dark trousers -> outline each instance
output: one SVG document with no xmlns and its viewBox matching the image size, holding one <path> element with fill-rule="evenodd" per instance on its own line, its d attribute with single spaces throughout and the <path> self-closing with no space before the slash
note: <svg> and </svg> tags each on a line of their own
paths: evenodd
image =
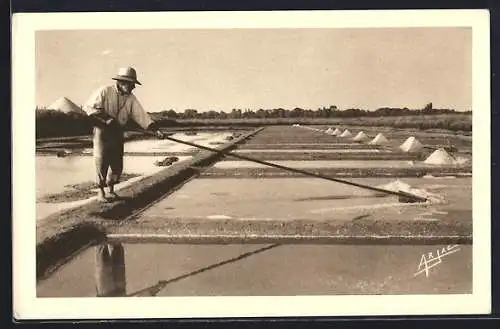
<svg viewBox="0 0 500 329">
<path fill-rule="evenodd" d="M 97 179 L 97 183 L 99 187 L 103 187 L 117 184 L 120 180 L 123 170 L 123 164 L 124 144 L 123 131 L 120 129 L 115 129 L 94 127 L 93 145 L 93 149 Z"/>
</svg>

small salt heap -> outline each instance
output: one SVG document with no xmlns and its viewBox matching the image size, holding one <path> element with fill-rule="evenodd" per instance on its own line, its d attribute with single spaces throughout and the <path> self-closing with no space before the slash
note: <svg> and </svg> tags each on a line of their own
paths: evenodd
<svg viewBox="0 0 500 329">
<path fill-rule="evenodd" d="M 406 140 L 403 144 L 399 146 L 399 149 L 404 152 L 416 152 L 420 151 L 423 147 L 423 146 L 420 141 L 419 141 L 414 137 L 412 136 L 407 139 Z"/>
<path fill-rule="evenodd" d="M 362 131 L 358 133 L 353 139 L 353 141 L 359 141 L 359 142 L 367 140 L 369 137 Z"/>
<path fill-rule="evenodd" d="M 444 197 L 438 194 L 429 192 L 424 189 L 419 189 L 411 187 L 410 185 L 398 179 L 394 181 L 384 185 L 376 186 L 379 188 L 391 191 L 399 192 L 400 191 L 427 199 L 427 201 L 434 204 L 439 203 L 445 203 L 446 201 Z"/>
<path fill-rule="evenodd" d="M 401 191 L 408 192 L 411 190 L 411 186 L 408 184 L 398 179 L 394 181 L 389 183 L 377 186 L 379 188 L 392 191 Z"/>
<path fill-rule="evenodd" d="M 436 150 L 424 161 L 426 164 L 441 165 L 451 165 L 456 164 L 459 162 L 443 148 L 440 148 Z"/>
<path fill-rule="evenodd" d="M 334 131 L 330 126 L 325 132 L 327 134 L 332 134 Z"/>
<path fill-rule="evenodd" d="M 333 131 L 332 135 L 337 136 L 339 136 L 341 133 L 341 131 L 337 128 Z"/>
<path fill-rule="evenodd" d="M 384 145 L 389 143 L 389 142 L 385 136 L 381 133 L 380 133 L 376 135 L 376 136 L 373 140 L 368 143 L 371 145 Z"/>
<path fill-rule="evenodd" d="M 352 133 L 347 129 L 339 136 L 342 137 L 351 137 L 352 135 Z"/>
</svg>

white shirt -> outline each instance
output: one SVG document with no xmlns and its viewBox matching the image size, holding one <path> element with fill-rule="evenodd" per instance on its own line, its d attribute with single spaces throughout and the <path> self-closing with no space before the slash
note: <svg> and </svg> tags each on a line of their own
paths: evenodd
<svg viewBox="0 0 500 329">
<path fill-rule="evenodd" d="M 96 113 L 104 113 L 115 119 L 121 126 L 125 126 L 128 120 L 131 119 L 141 126 L 143 129 L 147 129 L 153 121 L 137 99 L 134 94 L 126 95 L 122 95 L 118 90 L 116 84 L 109 84 L 111 85 L 102 86 L 94 92 L 85 104 L 84 109 L 89 116 Z"/>
</svg>

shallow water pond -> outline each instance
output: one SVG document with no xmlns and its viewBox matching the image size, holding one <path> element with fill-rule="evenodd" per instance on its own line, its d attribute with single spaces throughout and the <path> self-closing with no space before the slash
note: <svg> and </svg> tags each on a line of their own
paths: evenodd
<svg viewBox="0 0 500 329">
<path fill-rule="evenodd" d="M 119 257 L 107 257 L 104 246 L 90 248 L 83 252 L 47 279 L 37 284 L 37 297 L 96 297 L 97 286 L 101 292 L 116 286 L 122 288 L 122 296 L 259 296 L 371 294 L 472 293 L 472 247 L 467 245 L 441 246 L 305 245 L 182 245 L 160 244 L 119 244 L 112 245 L 111 253 Z M 442 264 L 427 269 L 420 267 L 422 256 L 446 248 L 454 251 L 442 257 Z M 116 275 L 109 281 L 104 280 L 107 268 L 111 272 L 121 273 L 119 280 Z"/>
<path fill-rule="evenodd" d="M 204 178 L 190 181 L 180 189 L 154 205 L 141 214 L 140 219 L 160 222 L 170 218 L 179 218 L 196 219 L 202 221 L 214 218 L 224 218 L 228 220 L 298 220 L 302 219 L 321 220 L 352 220 L 361 216 L 368 219 L 401 220 L 422 220 L 433 221 L 445 218 L 461 219 L 468 222 L 472 220 L 472 178 L 440 179 L 412 178 L 403 178 L 397 181 L 401 185 L 407 184 L 413 188 L 421 189 L 444 198 L 442 203 L 423 204 L 417 203 L 400 203 L 398 197 L 340 183 L 310 178 L 275 178 L 271 179 L 243 178 Z M 389 178 L 360 178 L 347 180 L 357 183 L 381 188 L 397 180 Z"/>
<path fill-rule="evenodd" d="M 66 185 L 76 184 L 95 180 L 96 175 L 93 157 L 83 156 L 71 156 L 60 158 L 53 156 L 38 156 L 36 159 L 36 190 L 37 198 L 47 194 L 63 192 Z M 158 156 L 140 156 L 135 157 L 129 156 L 124 156 L 124 172 L 142 175 L 146 175 L 154 173 L 162 169 L 154 164 L 154 161 L 163 159 Z M 179 160 L 184 160 L 190 157 L 185 157 Z"/>
<path fill-rule="evenodd" d="M 75 207 L 90 202 L 95 198 L 95 193 L 90 196 L 88 192 L 81 193 L 83 199 L 73 200 L 74 199 L 64 201 L 64 198 L 59 198 L 61 202 L 42 202 L 42 199 L 55 194 L 73 190 L 70 186 L 85 183 L 89 184 L 95 182 L 96 177 L 93 157 L 85 156 L 71 156 L 60 158 L 53 156 L 37 156 L 35 160 L 36 164 L 36 198 L 39 200 L 36 204 L 36 216 L 37 220 L 41 220 L 49 215 L 58 211 Z M 165 168 L 157 166 L 153 163 L 164 158 L 160 156 L 124 156 L 124 173 L 136 174 L 138 176 L 125 180 L 123 179 L 115 188 L 119 190 L 128 184 L 143 178 L 145 176 L 151 175 Z M 191 158 L 191 156 L 179 156 L 178 162 L 182 162 Z"/>
<path fill-rule="evenodd" d="M 138 140 L 127 142 L 124 149 L 125 152 L 177 152 L 194 152 L 199 150 L 197 148 L 190 146 L 167 140 L 149 139 L 151 140 Z M 200 145 L 210 147 L 214 143 L 221 142 L 226 142 L 225 137 L 229 136 L 229 133 L 199 133 L 195 135 L 186 135 L 182 133 L 172 135 L 172 137 L 181 140 L 186 141 Z"/>
</svg>

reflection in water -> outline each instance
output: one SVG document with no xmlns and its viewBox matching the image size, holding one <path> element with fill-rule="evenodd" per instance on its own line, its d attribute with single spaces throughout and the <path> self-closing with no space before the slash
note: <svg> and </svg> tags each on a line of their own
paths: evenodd
<svg viewBox="0 0 500 329">
<path fill-rule="evenodd" d="M 318 242 L 293 244 L 285 241 L 281 245 L 256 244 L 223 244 L 217 245 L 199 244 L 173 244 L 140 239 L 135 241 L 130 238 L 119 240 L 115 238 L 98 247 L 94 246 L 81 253 L 44 280 L 37 281 L 37 298 L 60 298 L 110 296 L 143 297 L 166 296 L 258 296 L 392 294 L 455 294 L 472 293 L 472 245 L 460 245 L 460 251 L 446 257 L 438 267 L 433 268 L 428 278 L 424 275 L 414 276 L 423 256 L 447 245 L 413 244 L 334 244 Z M 126 248 L 124 262 L 122 248 Z"/>
<path fill-rule="evenodd" d="M 114 297 L 125 296 L 126 292 L 125 262 L 124 255 L 124 249 L 121 243 L 104 243 L 95 247 L 96 262 L 95 263 L 95 273 L 96 293 L 97 297 Z"/>
<path fill-rule="evenodd" d="M 169 284 L 182 280 L 201 273 L 235 262 L 265 251 L 271 249 L 276 248 L 282 244 L 273 244 L 268 246 L 257 249 L 223 261 L 218 262 L 214 264 L 204 267 L 169 280 L 161 280 L 156 284 L 136 292 L 134 292 L 128 295 L 129 296 L 141 297 L 146 296 L 155 296 L 164 288 Z"/>
<path fill-rule="evenodd" d="M 126 273 L 123 243 L 117 242 L 111 243 L 102 243 L 94 247 L 95 249 L 95 275 L 96 297 L 114 297 L 137 296 L 154 296 L 168 284 L 187 278 L 192 276 L 251 256 L 276 247 L 281 244 L 274 244 L 248 252 L 242 254 L 238 256 L 198 269 L 194 271 L 169 280 L 162 280 L 155 284 L 142 290 L 131 293 L 127 296 L 126 289 Z"/>
</svg>

